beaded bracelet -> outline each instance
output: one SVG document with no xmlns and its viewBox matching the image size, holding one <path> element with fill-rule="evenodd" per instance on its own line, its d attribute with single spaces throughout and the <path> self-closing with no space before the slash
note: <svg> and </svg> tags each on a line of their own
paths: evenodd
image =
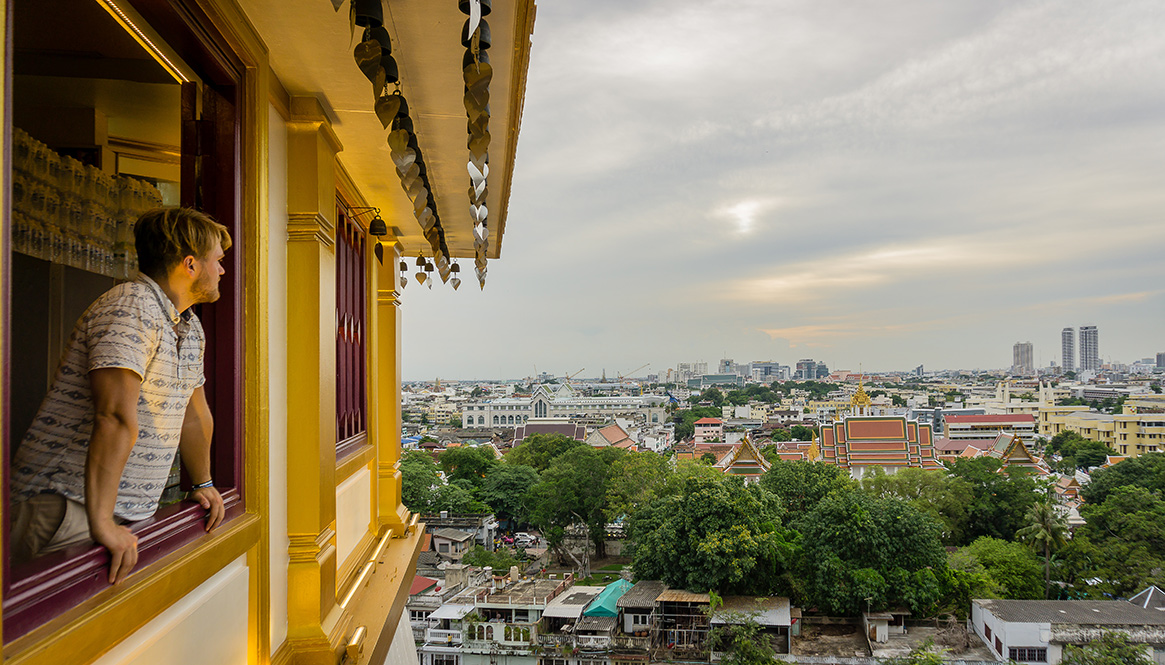
<svg viewBox="0 0 1165 665">
<path fill-rule="evenodd" d="M 202 483 L 193 485 L 192 490 L 198 490 L 213 487 L 214 483 L 212 479 Z"/>
</svg>

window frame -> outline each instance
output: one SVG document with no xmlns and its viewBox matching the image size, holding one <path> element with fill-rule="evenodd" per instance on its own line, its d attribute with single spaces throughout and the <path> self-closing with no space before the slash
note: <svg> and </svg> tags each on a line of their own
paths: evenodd
<svg viewBox="0 0 1165 665">
<path fill-rule="evenodd" d="M 243 400 L 244 334 L 244 254 L 251 238 L 245 235 L 242 205 L 244 124 L 246 119 L 245 92 L 249 82 L 243 61 L 205 14 L 181 2 L 182 7 L 151 0 L 127 0 L 149 26 L 202 78 L 202 84 L 183 83 L 182 98 L 183 117 L 181 203 L 207 212 L 227 227 L 234 242 L 223 261 L 226 271 L 220 282 L 220 301 L 196 309 L 206 334 L 205 387 L 215 424 L 211 453 L 212 475 L 224 500 L 225 517 L 217 532 L 229 532 L 234 521 L 246 512 L 244 478 Z M 3 569 L 3 645 L 10 644 L 112 587 L 107 582 L 109 556 L 104 547 L 80 545 L 40 557 L 19 567 L 10 565 L 5 537 Z M 196 503 L 188 500 L 160 508 L 154 516 L 130 525 L 138 540 L 138 562 L 130 580 L 146 580 L 151 566 L 198 542 L 205 544 L 205 511 Z M 11 294 L 3 289 L 3 400 L 6 405 L 11 389 L 8 378 Z M 3 408 L 3 454 L 9 459 L 12 444 L 7 435 L 9 412 Z M 9 283 L 11 243 L 5 243 L 2 281 Z M 6 463 L 3 473 L 5 496 L 9 495 L 9 469 Z M 195 120 L 192 113 L 198 106 L 201 89 L 203 114 Z M 6 224 L 12 202 L 6 200 L 3 213 Z M 7 163 L 3 175 L 6 181 L 12 177 Z M 9 528 L 9 513 L 5 511 L 5 530 Z M 197 181 L 198 169 L 208 175 Z M 190 484 L 184 473 L 183 486 Z"/>
<path fill-rule="evenodd" d="M 367 231 L 351 212 L 351 208 L 337 192 L 336 203 L 336 267 L 336 453 L 337 461 L 341 461 L 359 451 L 368 440 L 368 307 L 369 283 L 367 267 L 369 241 Z"/>
</svg>

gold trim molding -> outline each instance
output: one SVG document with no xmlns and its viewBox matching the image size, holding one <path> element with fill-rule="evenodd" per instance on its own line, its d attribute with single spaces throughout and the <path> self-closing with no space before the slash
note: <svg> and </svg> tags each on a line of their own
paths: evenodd
<svg viewBox="0 0 1165 665">
<path fill-rule="evenodd" d="M 288 551 L 290 563 L 322 563 L 327 557 L 323 555 L 335 549 L 331 544 L 337 534 L 331 527 L 326 527 L 318 534 L 310 534 L 294 533 L 288 535 L 289 541 Z"/>
<path fill-rule="evenodd" d="M 314 242 L 329 248 L 334 247 L 335 242 L 334 238 L 335 224 L 320 212 L 312 212 L 296 213 L 288 213 L 287 235 L 289 243 L 294 242 Z"/>
</svg>

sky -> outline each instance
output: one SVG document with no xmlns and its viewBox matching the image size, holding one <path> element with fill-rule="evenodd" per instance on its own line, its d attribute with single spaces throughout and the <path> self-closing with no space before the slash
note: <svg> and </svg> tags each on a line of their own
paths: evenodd
<svg viewBox="0 0 1165 665">
<path fill-rule="evenodd" d="M 524 110 L 501 258 L 491 262 L 484 292 L 469 278 L 460 290 L 407 287 L 403 294 L 403 379 L 519 379 L 542 371 L 586 377 L 663 372 L 680 362 L 818 359 L 834 369 L 873 370 L 1008 368 L 1016 341 L 1032 341 L 1038 366 L 1060 361 L 1060 329 L 1096 324 L 1102 359 L 1127 363 L 1165 350 L 1165 5 L 1159 0 L 884 0 L 873 2 L 819 0 L 539 0 Z"/>
</svg>

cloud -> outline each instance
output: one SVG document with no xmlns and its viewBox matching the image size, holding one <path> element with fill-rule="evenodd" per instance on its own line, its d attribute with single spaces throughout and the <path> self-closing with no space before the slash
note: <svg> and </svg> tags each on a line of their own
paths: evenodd
<svg viewBox="0 0 1165 665">
<path fill-rule="evenodd" d="M 532 358 L 549 371 L 636 366 L 650 360 L 655 370 L 683 361 L 752 357 L 788 362 L 808 347 L 834 364 L 874 367 L 1005 367 L 1015 339 L 1031 339 L 1046 362 L 1056 354 L 1060 328 L 1091 320 L 1104 326 L 1105 355 L 1132 358 L 1154 353 L 1165 321 L 1165 263 L 1158 257 L 1165 240 L 1165 46 L 1165 17 L 1158 0 L 894 0 L 877 4 L 831 0 L 592 0 L 540 3 L 502 260 L 491 263 L 487 291 L 451 294 L 405 289 L 405 376 L 526 376 Z"/>
</svg>

